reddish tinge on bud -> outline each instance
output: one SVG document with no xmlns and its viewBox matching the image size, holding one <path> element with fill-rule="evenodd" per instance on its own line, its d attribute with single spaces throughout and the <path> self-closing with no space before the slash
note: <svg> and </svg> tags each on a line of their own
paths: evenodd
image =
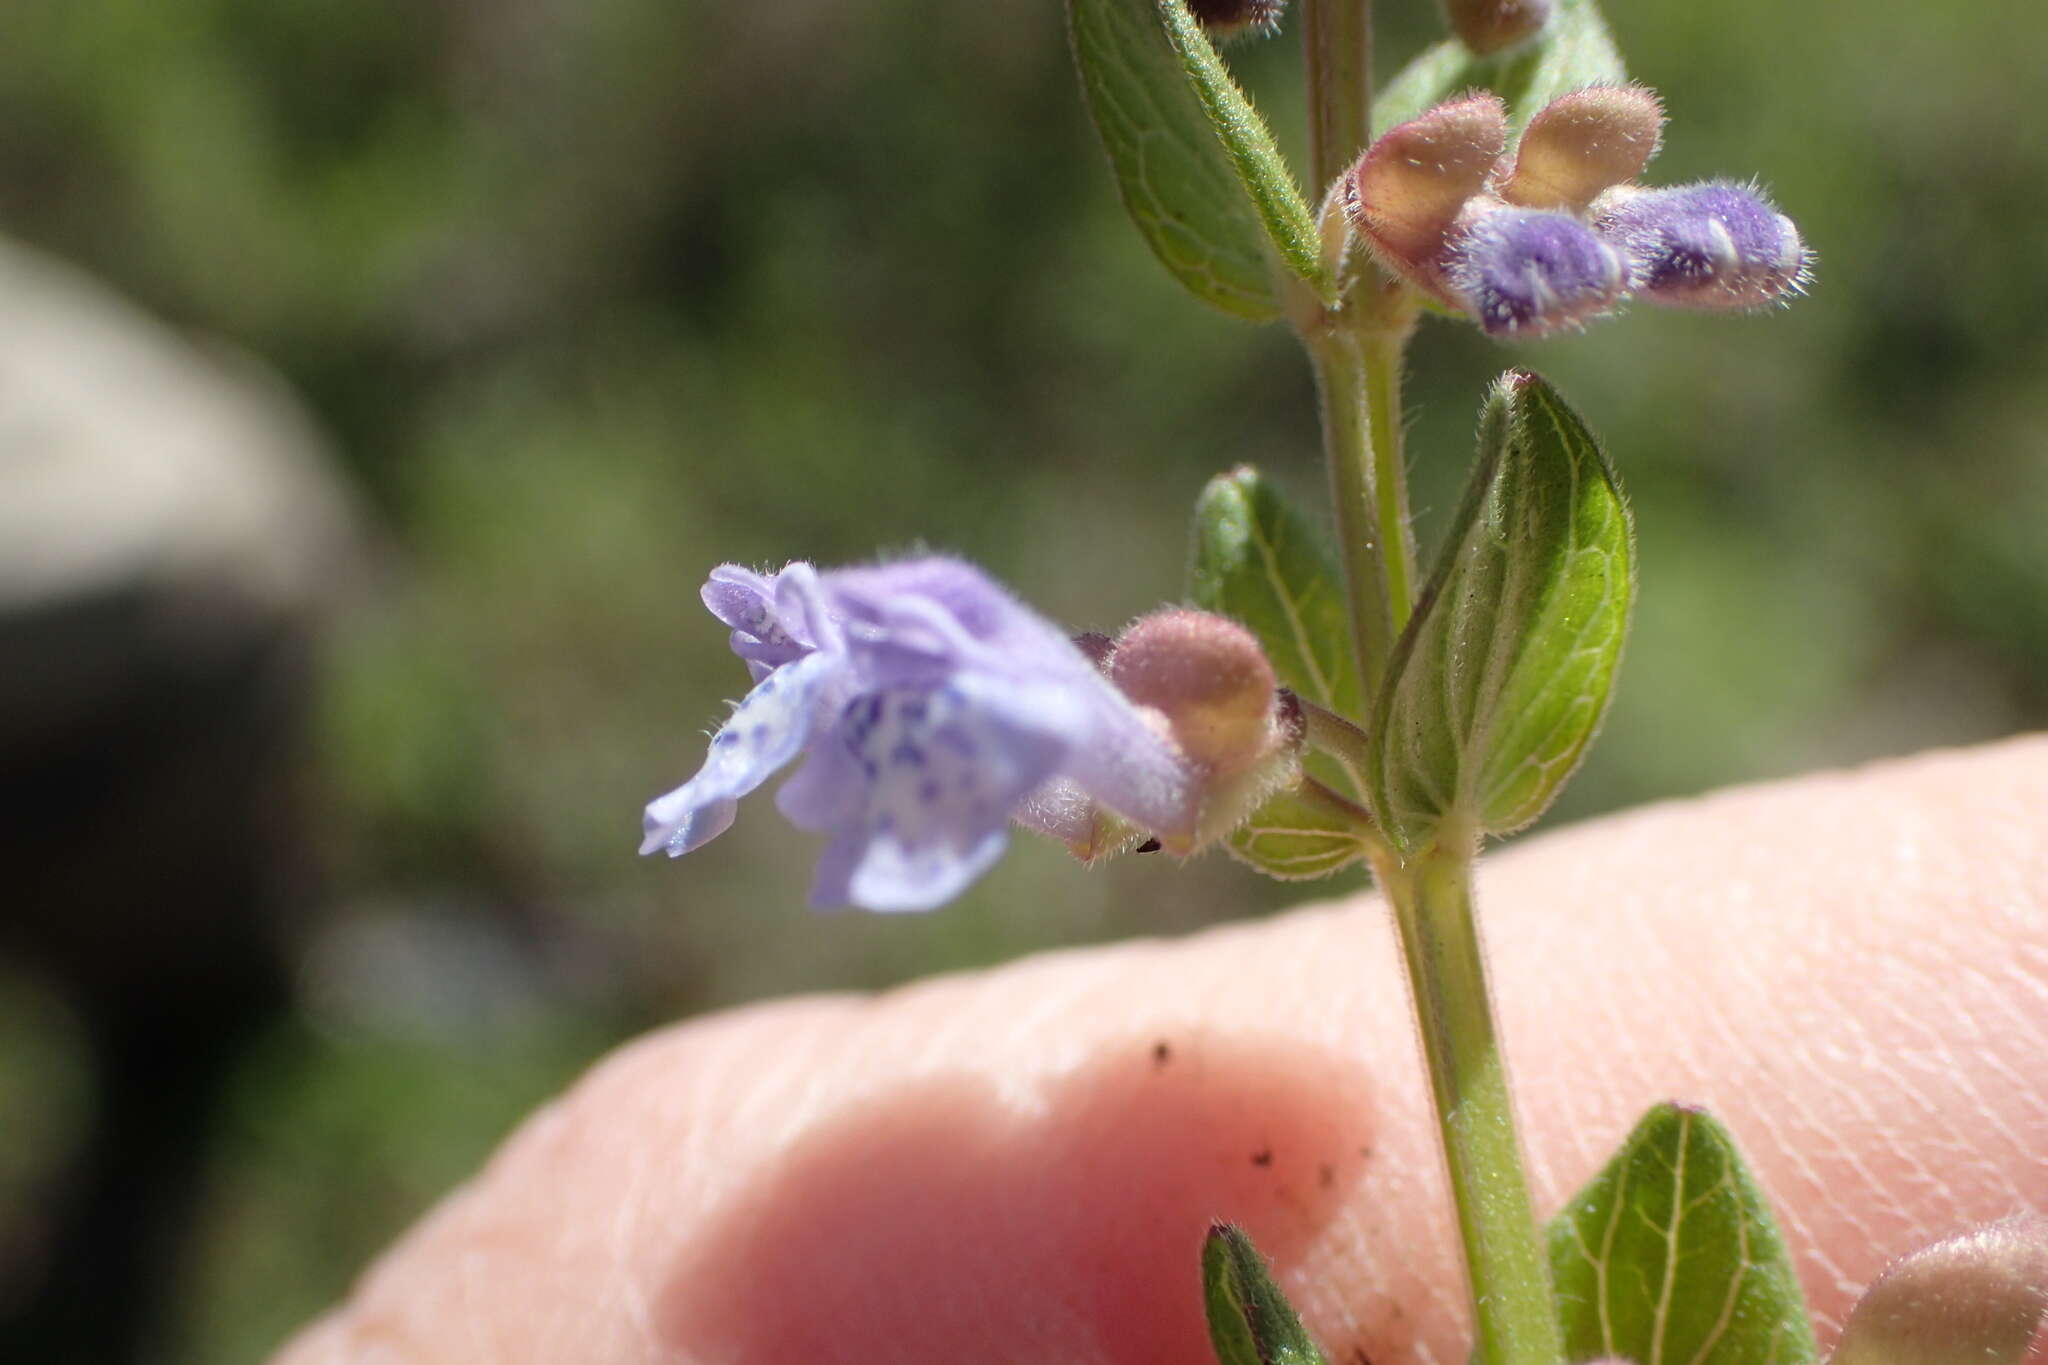
<svg viewBox="0 0 2048 1365">
<path fill-rule="evenodd" d="M 1875 1281 L 1852 1311 L 1830 1365 L 2018 1365 L 2048 1314 L 2048 1218 L 2032 1215 L 1988 1225 L 1934 1244 L 1895 1263 Z"/>
<path fill-rule="evenodd" d="M 1277 30 L 1287 0 L 1186 0 L 1188 10 L 1212 38 L 1225 40 L 1243 35 L 1266 36 Z"/>
<path fill-rule="evenodd" d="M 1111 681 L 1131 700 L 1163 715 L 1183 753 L 1210 773 L 1220 775 L 1242 770 L 1273 750 L 1277 680 L 1257 640 L 1246 628 L 1224 617 L 1187 609 L 1166 609 L 1138 620 L 1118 639 L 1107 670 Z"/>
<path fill-rule="evenodd" d="M 1505 104 L 1494 94 L 1481 93 L 1440 104 L 1417 118 L 1392 128 L 1373 143 L 1346 176 L 1346 209 L 1353 224 L 1385 266 L 1442 302 L 1458 303 L 1444 275 L 1446 243 L 1468 202 L 1483 193 L 1503 154 L 1508 134 Z"/>
<path fill-rule="evenodd" d="M 1139 619 L 1119 637 L 1105 669 L 1112 683 L 1132 702 L 1157 717 L 1187 761 L 1199 798 L 1191 830 L 1153 830 L 1164 849 L 1184 857 L 1232 831 L 1271 794 L 1300 782 L 1305 723 L 1294 695 L 1279 688 L 1272 668 L 1254 634 L 1236 622 L 1202 611 L 1168 608 Z"/>
<path fill-rule="evenodd" d="M 1591 87 L 1560 97 L 1535 114 L 1520 140 L 1513 171 L 1498 192 L 1507 202 L 1525 208 L 1584 213 L 1595 197 L 1608 189 L 1638 179 L 1658 149 L 1665 117 L 1656 94 L 1640 86 Z"/>
<path fill-rule="evenodd" d="M 1553 10 L 1552 0 L 1443 0 L 1447 19 L 1455 35 L 1472 51 L 1482 56 L 1501 52 L 1533 37 L 1548 23 Z"/>
</svg>

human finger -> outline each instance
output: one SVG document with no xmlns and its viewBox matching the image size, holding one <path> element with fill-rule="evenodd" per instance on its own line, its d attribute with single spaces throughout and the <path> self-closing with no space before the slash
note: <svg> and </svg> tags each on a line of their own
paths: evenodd
<svg viewBox="0 0 2048 1365">
<path fill-rule="evenodd" d="M 1176 941 L 1057 954 L 869 998 L 811 999 L 747 1010 L 667 1030 L 625 1048 L 522 1127 L 483 1170 L 371 1269 L 347 1304 L 293 1342 L 281 1361 L 902 1362 L 997 1360 L 1128 1363 L 1205 1360 L 1195 1260 L 1210 1218 L 1247 1225 L 1337 1362 L 1460 1359 L 1466 1314 L 1446 1194 L 1391 931 L 1376 900 L 1362 898 Z M 1734 1130 L 1777 1206 L 1825 1342 L 1884 1262 L 1944 1232 L 2048 1201 L 2048 740 L 2030 739 L 1663 805 L 1547 835 L 1485 863 L 1478 888 L 1537 1200 L 1548 1211 L 1597 1168 L 1645 1107 L 1670 1097 L 1708 1105 Z"/>
</svg>

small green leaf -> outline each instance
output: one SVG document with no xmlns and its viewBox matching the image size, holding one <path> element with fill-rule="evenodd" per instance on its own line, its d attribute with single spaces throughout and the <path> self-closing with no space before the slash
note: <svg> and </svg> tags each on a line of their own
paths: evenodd
<svg viewBox="0 0 2048 1365">
<path fill-rule="evenodd" d="M 1294 1310 L 1270 1277 L 1264 1262 L 1243 1230 L 1227 1223 L 1212 1224 L 1203 1252 L 1204 1293 L 1212 1344 L 1221 1365 L 1326 1365 L 1325 1359 L 1305 1332 Z"/>
<path fill-rule="evenodd" d="M 1348 612 L 1337 567 L 1310 520 L 1255 468 L 1243 466 L 1210 480 L 1195 506 L 1190 594 L 1198 607 L 1237 619 L 1257 636 L 1282 684 L 1307 700 L 1341 716 L 1358 717 L 1362 708 L 1362 692 L 1352 651 Z M 1340 781 L 1362 800 L 1365 790 L 1361 772 L 1341 764 Z"/>
<path fill-rule="evenodd" d="M 1328 876 L 1364 858 L 1369 850 L 1370 817 L 1363 809 L 1311 779 L 1299 787 L 1271 796 L 1241 825 L 1227 837 L 1226 846 L 1231 855 L 1264 874 L 1282 880 L 1304 880 Z"/>
<path fill-rule="evenodd" d="M 1070 33 L 1087 105 L 1112 167 L 1125 208 L 1150 247 L 1171 274 L 1200 299 L 1233 316 L 1263 323 L 1281 315 L 1267 236 L 1234 166 L 1165 34 L 1154 0 L 1068 0 Z"/>
<path fill-rule="evenodd" d="M 1271 131 L 1230 74 L 1184 0 L 1156 0 L 1167 35 L 1272 242 L 1289 270 L 1315 287 L 1328 303 L 1334 301 L 1314 217 L 1276 146 Z"/>
<path fill-rule="evenodd" d="M 1665 1103 L 1649 1111 L 1604 1170 L 1551 1220 L 1546 1234 L 1569 1360 L 1620 1357 L 1646 1365 L 1796 1365 L 1816 1359 L 1818 1352 L 1795 1274 L 1765 1198 L 1746 1169 L 1729 1133 L 1705 1112 Z"/>
<path fill-rule="evenodd" d="M 1341 582 L 1331 556 L 1307 516 L 1255 467 L 1244 465 L 1211 479 L 1196 504 L 1190 590 L 1197 606 L 1241 621 L 1259 637 L 1282 683 L 1300 695 L 1337 714 L 1357 716 L 1361 700 Z"/>
<path fill-rule="evenodd" d="M 1633 539 L 1630 518 L 1609 465 L 1592 435 L 1549 385 L 1534 374 L 1514 370 L 1495 384 L 1483 416 L 1478 464 L 1437 566 L 1392 655 L 1374 726 L 1373 805 L 1386 831 L 1407 848 L 1419 847 L 1446 821 L 1466 835 L 1511 832 L 1540 816 L 1575 768 L 1604 717 L 1629 620 L 1633 591 Z"/>
<path fill-rule="evenodd" d="M 1513 131 L 1518 132 L 1539 109 L 1564 93 L 1589 86 L 1626 84 L 1627 74 L 1616 44 L 1595 0 L 1559 0 L 1549 26 L 1528 44 L 1494 57 L 1481 57 L 1456 39 L 1447 39 L 1424 50 L 1395 77 L 1374 103 L 1373 126 L 1381 131 L 1413 118 L 1446 99 L 1477 86 L 1495 91 L 1508 103 Z"/>
</svg>

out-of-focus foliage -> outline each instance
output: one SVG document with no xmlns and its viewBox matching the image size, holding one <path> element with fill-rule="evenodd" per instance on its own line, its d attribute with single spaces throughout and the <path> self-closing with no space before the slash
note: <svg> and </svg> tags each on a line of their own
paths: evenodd
<svg viewBox="0 0 2048 1365">
<path fill-rule="evenodd" d="M 963 901 L 930 918 L 812 917 L 788 830 L 757 797 L 730 835 L 678 865 L 632 857 L 639 804 L 695 768 L 705 730 L 745 682 L 694 590 L 716 562 L 839 561 L 920 543 L 968 554 L 1077 627 L 1107 628 L 1182 591 L 1187 510 L 1209 476 L 1242 460 L 1315 490 L 1313 396 L 1285 334 L 1217 319 L 1184 298 L 1128 228 L 1083 115 L 1056 6 L 582 0 L 10 0 L 0 21 L 0 226 L 90 267 L 165 317 L 266 359 L 307 395 L 385 520 L 386 583 L 338 635 L 321 751 L 332 928 L 309 937 L 309 980 L 350 982 L 350 925 L 476 926 L 515 948 L 521 1021 L 487 1066 L 411 993 L 363 986 L 311 992 L 315 1013 L 252 1065 L 222 1130 L 211 1204 L 176 1339 L 191 1360 L 254 1360 L 289 1319 L 334 1297 L 362 1258 L 483 1153 L 512 1117 L 629 1028 L 778 989 L 877 984 L 1055 942 L 1171 931 L 1275 901 L 1279 894 L 1221 858 L 1186 873 L 1149 858 L 1086 874 L 1049 846 L 1023 847 Z M 1455 505 L 1483 385 L 1511 360 L 1540 367 L 1601 435 L 1632 495 L 1640 537 L 1640 606 L 1613 716 L 1561 815 L 2048 722 L 2048 335 L 2037 315 L 2048 290 L 2048 148 L 2031 118 L 2048 21 L 2015 8 L 1642 2 L 1611 16 L 1632 73 L 1661 91 L 1673 118 L 1653 180 L 1759 174 L 1820 253 L 1816 294 L 1780 317 L 1693 317 L 1641 310 L 1578 337 L 1510 349 L 1438 322 L 1416 346 L 1411 453 L 1426 542 Z M 1289 37 L 1231 55 L 1289 148 L 1300 145 Z M 1431 6 L 1387 4 L 1380 49 L 1389 69 L 1434 36 Z M 0 1086 L 62 1053 L 0 1038 Z"/>
</svg>

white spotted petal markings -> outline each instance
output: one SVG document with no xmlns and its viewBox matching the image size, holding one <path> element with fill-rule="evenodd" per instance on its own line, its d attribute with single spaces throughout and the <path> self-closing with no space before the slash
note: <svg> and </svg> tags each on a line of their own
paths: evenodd
<svg viewBox="0 0 2048 1365">
<path fill-rule="evenodd" d="M 838 662 L 830 654 L 812 653 L 767 675 L 735 710 L 725 726 L 714 735 L 704 766 L 689 782 L 647 805 L 643 818 L 642 855 L 663 851 L 673 858 L 694 850 L 731 827 L 739 800 L 797 756 L 810 736 L 816 696 Z"/>
</svg>

